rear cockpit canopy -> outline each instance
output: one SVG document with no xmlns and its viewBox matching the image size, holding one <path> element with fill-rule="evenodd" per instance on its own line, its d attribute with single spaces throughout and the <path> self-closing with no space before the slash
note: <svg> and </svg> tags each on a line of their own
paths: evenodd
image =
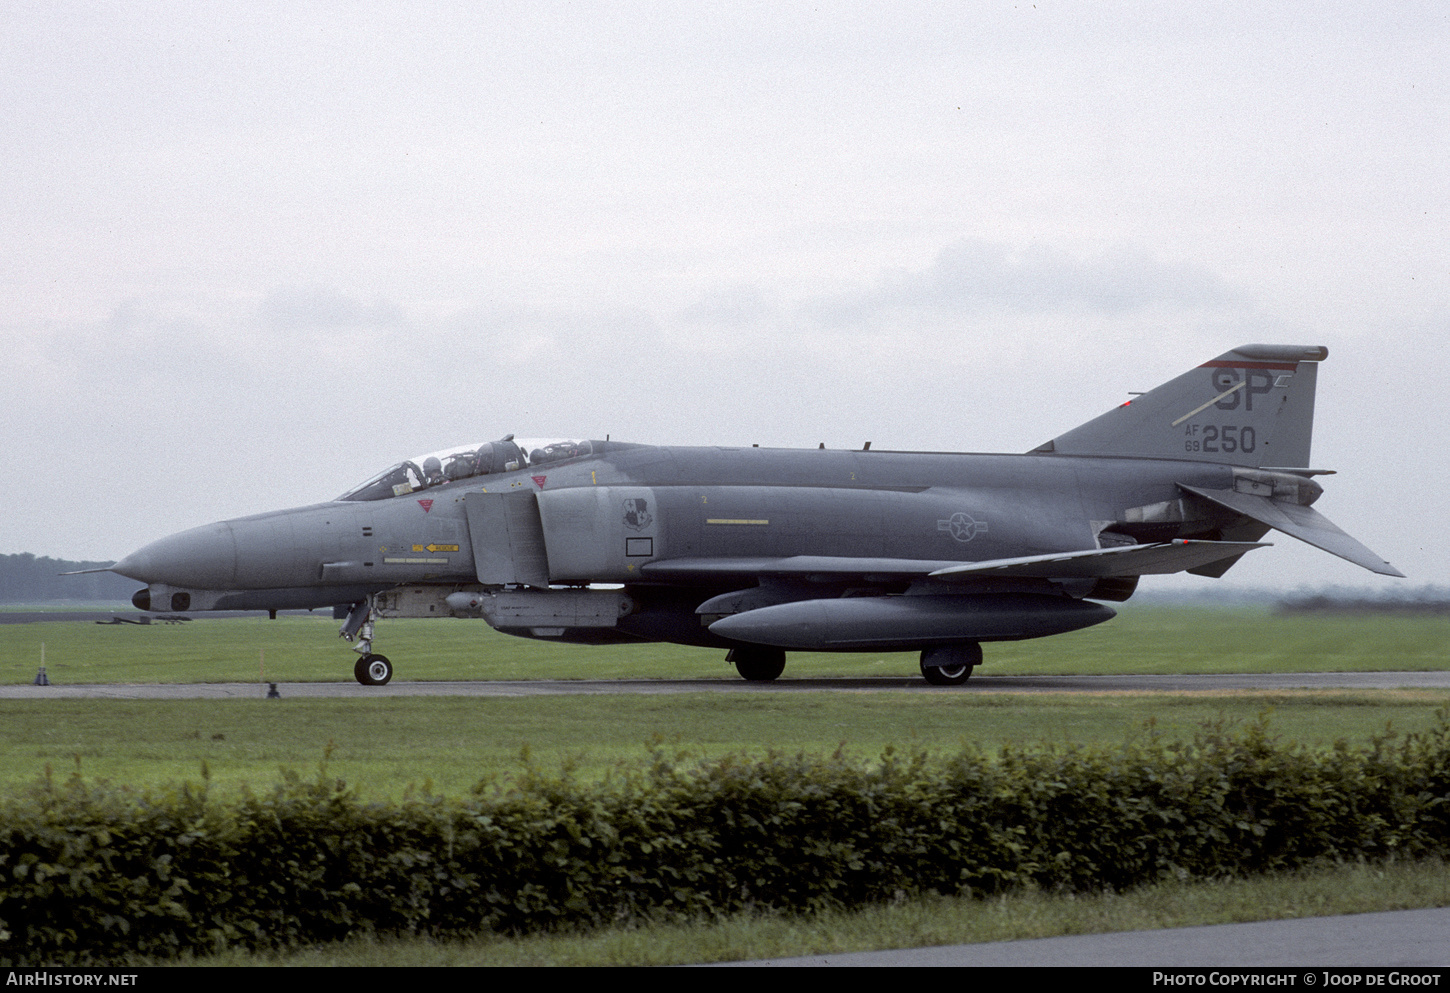
<svg viewBox="0 0 1450 993">
<path fill-rule="evenodd" d="M 554 440 L 518 439 L 511 434 L 498 441 L 449 448 L 398 463 L 338 497 L 338 501 L 369 501 L 391 498 L 479 476 L 511 472 L 592 454 L 592 443 L 586 440 Z"/>
</svg>

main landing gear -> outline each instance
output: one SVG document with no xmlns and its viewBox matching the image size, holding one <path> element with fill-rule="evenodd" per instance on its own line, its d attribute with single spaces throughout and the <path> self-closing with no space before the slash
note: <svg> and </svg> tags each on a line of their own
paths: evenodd
<svg viewBox="0 0 1450 993">
<path fill-rule="evenodd" d="M 393 665 L 387 657 L 372 652 L 372 643 L 374 632 L 375 596 L 370 596 L 367 600 L 353 605 L 339 631 L 339 637 L 349 641 L 355 641 L 354 650 L 362 656 L 355 664 L 354 674 L 359 684 L 373 686 L 386 685 L 394 675 Z"/>
<path fill-rule="evenodd" d="M 978 642 L 964 642 L 955 644 L 938 646 L 924 650 L 920 657 L 920 672 L 929 684 L 939 686 L 961 685 L 967 681 L 976 665 L 981 663 L 984 654 Z"/>
<path fill-rule="evenodd" d="M 920 673 L 928 683 L 935 686 L 954 686 L 964 684 L 984 657 L 979 642 L 961 642 L 933 647 L 920 652 Z M 785 666 L 785 652 L 781 649 L 759 646 L 736 646 L 727 653 L 727 661 L 734 664 L 741 677 L 750 682 L 772 682 L 781 675 Z"/>
<path fill-rule="evenodd" d="M 727 661 L 733 663 L 741 677 L 750 682 L 768 682 L 777 679 L 782 673 L 785 666 L 785 652 L 780 649 L 765 647 L 736 647 L 731 649 L 727 655 Z"/>
</svg>

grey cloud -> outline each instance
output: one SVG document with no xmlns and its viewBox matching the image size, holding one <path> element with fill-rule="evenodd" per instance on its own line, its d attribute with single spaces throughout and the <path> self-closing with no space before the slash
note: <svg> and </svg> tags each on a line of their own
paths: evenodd
<svg viewBox="0 0 1450 993">
<path fill-rule="evenodd" d="M 1144 251 L 1125 247 L 1083 260 L 1057 248 L 1035 244 L 1017 251 L 998 243 L 968 238 L 944 248 L 930 266 L 918 271 L 900 270 L 886 274 L 871 289 L 826 297 L 805 304 L 802 311 L 824 324 L 853 323 L 884 311 L 937 311 L 963 313 L 993 309 L 1038 314 L 1072 309 L 1115 315 L 1156 306 L 1193 310 L 1216 309 L 1244 304 L 1241 295 L 1216 274 L 1190 266 L 1163 262 Z"/>
<path fill-rule="evenodd" d="M 259 316 L 265 325 L 275 331 L 311 331 L 332 329 L 396 327 L 403 322 L 401 311 L 389 301 L 379 299 L 367 304 L 326 287 L 316 286 L 279 287 L 270 293 L 259 308 Z"/>
<path fill-rule="evenodd" d="M 545 354 L 571 355 L 626 354 L 660 337 L 659 322 L 644 308 L 552 309 L 494 305 L 467 307 L 440 322 L 440 331 L 461 347 L 501 357 L 513 358 Z"/>
<path fill-rule="evenodd" d="M 694 325 L 714 325 L 735 328 L 756 324 L 777 314 L 777 307 L 756 288 L 749 286 L 737 286 L 711 292 L 679 312 L 679 320 Z"/>
</svg>

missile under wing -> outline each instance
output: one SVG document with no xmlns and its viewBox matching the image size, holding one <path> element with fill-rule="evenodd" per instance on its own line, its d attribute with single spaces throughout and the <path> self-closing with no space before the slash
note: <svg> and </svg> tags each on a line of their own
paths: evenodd
<svg viewBox="0 0 1450 993">
<path fill-rule="evenodd" d="M 1240 346 L 1022 455 L 858 450 L 660 447 L 608 441 L 503 439 L 451 448 L 396 464 L 332 501 L 199 527 L 148 545 L 114 565 L 114 571 L 149 584 L 133 598 L 140 608 L 182 611 L 334 607 L 359 655 L 354 676 L 367 685 L 391 680 L 393 663 L 373 650 L 375 620 L 392 616 L 481 618 L 501 631 L 526 637 L 594 644 L 663 641 L 725 649 L 744 678 L 768 681 L 782 674 L 787 650 L 919 651 L 922 676 L 936 684 L 961 683 L 983 659 L 982 643 L 1043 637 L 1107 621 L 1144 576 L 1180 572 L 1218 578 L 1275 529 L 1381 574 L 1401 574 L 1311 507 L 1323 491 L 1309 457 L 1317 372 L 1328 351 L 1318 346 Z"/>
</svg>

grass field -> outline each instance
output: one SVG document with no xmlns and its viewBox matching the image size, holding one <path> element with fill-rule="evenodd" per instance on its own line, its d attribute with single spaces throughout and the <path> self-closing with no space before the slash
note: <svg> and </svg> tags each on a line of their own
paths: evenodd
<svg viewBox="0 0 1450 993">
<path fill-rule="evenodd" d="M 983 672 L 1000 674 L 1133 673 L 1244 673 L 1302 671 L 1439 670 L 1450 668 L 1450 618 L 1394 615 L 1278 616 L 1263 610 L 1124 606 L 1118 619 L 1086 630 L 1047 639 L 987 645 Z M 336 635 L 337 623 L 326 616 L 204 620 L 183 624 L 115 625 L 69 622 L 0 625 L 0 683 L 31 683 L 44 653 L 51 681 L 70 683 L 231 682 L 257 679 L 262 670 L 271 681 L 349 681 L 355 656 Z M 514 638 L 494 632 L 482 620 L 386 620 L 378 624 L 376 648 L 394 660 L 400 680 L 737 677 L 721 651 L 658 644 L 588 647 Z M 841 654 L 790 653 L 786 676 L 914 675 L 917 671 L 916 654 Z"/>
</svg>

